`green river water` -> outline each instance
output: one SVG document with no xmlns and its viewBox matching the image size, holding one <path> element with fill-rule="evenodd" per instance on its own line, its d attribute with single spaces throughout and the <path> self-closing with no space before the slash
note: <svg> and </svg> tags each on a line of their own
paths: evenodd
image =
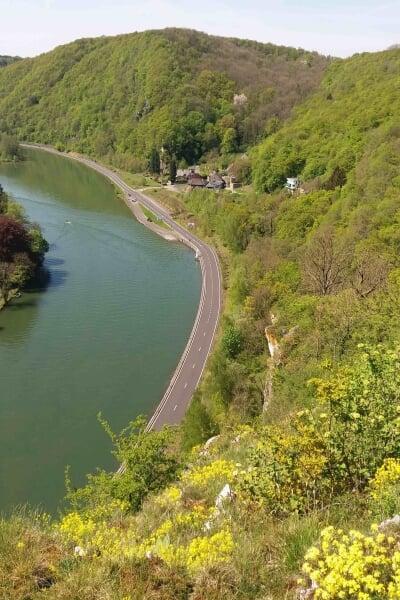
<svg viewBox="0 0 400 600">
<path fill-rule="evenodd" d="M 82 483 L 85 474 L 99 467 L 114 468 L 109 442 L 97 420 L 99 410 L 115 430 L 119 430 L 138 414 L 150 414 L 161 398 L 183 350 L 197 311 L 201 284 L 200 270 L 192 252 L 183 246 L 165 241 L 135 221 L 128 209 L 116 196 L 110 183 L 97 173 L 78 163 L 39 151 L 29 151 L 27 160 L 16 165 L 0 165 L 0 182 L 8 193 L 24 207 L 30 219 L 40 223 L 51 248 L 44 263 L 48 273 L 41 282 L 0 313 L 0 510 L 7 511 L 14 505 L 29 503 L 54 512 L 64 494 L 64 472 L 66 465 L 70 465 L 74 483 Z"/>
</svg>

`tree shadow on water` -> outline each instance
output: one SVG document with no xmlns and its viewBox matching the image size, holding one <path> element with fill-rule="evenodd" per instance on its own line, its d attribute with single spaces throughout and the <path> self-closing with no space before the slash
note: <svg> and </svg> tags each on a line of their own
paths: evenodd
<svg viewBox="0 0 400 600">
<path fill-rule="evenodd" d="M 25 288 L 24 293 L 41 293 L 46 292 L 49 287 L 54 288 L 63 286 L 69 273 L 64 269 L 56 268 L 64 264 L 64 260 L 53 258 L 46 260 L 45 265 L 40 268 L 35 276 Z"/>
<path fill-rule="evenodd" d="M 47 257 L 45 261 L 45 267 L 52 268 L 60 266 L 64 264 L 66 264 L 65 263 L 64 259 L 53 257 Z"/>
<path fill-rule="evenodd" d="M 64 269 L 60 268 L 64 264 L 64 260 L 55 258 L 48 258 L 45 263 L 37 272 L 33 279 L 26 285 L 19 296 L 13 299 L 1 313 L 2 321 L 2 325 L 0 326 L 1 340 L 7 344 L 7 341 L 23 343 L 26 334 L 31 328 L 35 321 L 37 315 L 40 302 L 46 292 L 51 288 L 57 288 L 63 286 L 68 276 L 68 272 Z"/>
<path fill-rule="evenodd" d="M 6 346 L 10 343 L 14 346 L 24 344 L 27 336 L 31 330 L 35 323 L 39 313 L 38 311 L 41 300 L 48 289 L 58 287 L 63 285 L 67 276 L 67 271 L 58 268 L 50 270 L 46 267 L 42 267 L 38 272 L 34 278 L 26 287 L 17 298 L 12 299 L 10 303 L 1 311 L 0 316 L 2 323 L 0 326 L 0 342 Z"/>
</svg>

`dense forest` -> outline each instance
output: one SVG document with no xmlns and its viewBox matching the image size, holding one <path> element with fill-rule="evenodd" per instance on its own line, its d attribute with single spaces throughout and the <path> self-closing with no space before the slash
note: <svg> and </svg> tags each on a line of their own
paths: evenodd
<svg viewBox="0 0 400 600">
<path fill-rule="evenodd" d="M 280 114 L 278 130 L 264 127 L 271 117 L 269 101 L 254 108 L 266 115 L 263 130 L 249 139 L 253 185 L 231 192 L 194 191 L 184 194 L 161 188 L 147 192 L 167 204 L 182 223 L 194 222 L 197 232 L 217 247 L 224 268 L 225 304 L 218 340 L 204 377 L 181 428 L 147 433 L 141 418 L 116 435 L 101 416 L 99 420 L 112 441 L 117 464 L 126 465 L 120 477 L 101 470 L 89 476 L 85 487 L 75 489 L 72 473 L 66 473 L 67 501 L 63 514 L 57 520 L 27 510 L 0 521 L 0 591 L 8 598 L 47 598 L 194 600 L 269 600 L 273 599 L 380 600 L 400 598 L 400 344 L 400 268 L 399 205 L 400 129 L 398 92 L 400 49 L 327 62 L 311 54 L 326 70 L 317 89 L 306 98 L 299 96 Z M 304 64 L 294 50 L 226 39 L 219 43 L 262 55 L 290 65 Z M 292 194 L 282 188 L 287 176 L 300 176 L 301 189 Z M 38 141 L 51 141 L 52 131 L 32 133 Z M 7 131 L 22 134 L 23 120 L 17 127 L 10 122 Z M 24 62 L 3 71 L 11 78 Z M 196 34 L 171 31 L 162 35 L 182 37 Z M 90 46 L 108 44 L 108 39 L 84 42 Z M 235 122 L 238 131 L 244 112 Z"/>
<path fill-rule="evenodd" d="M 396 140 L 400 137 L 397 129 L 400 104 L 397 88 L 400 69 L 400 59 L 399 48 L 380 53 L 357 55 L 345 61 L 337 61 L 331 65 L 317 93 L 296 110 L 296 115 L 274 136 L 267 137 L 258 150 L 255 157 L 254 179 L 258 190 L 271 191 L 282 186 L 287 176 L 298 175 L 306 182 L 318 178 L 326 184 L 335 170 L 340 169 L 344 177 L 357 167 L 357 184 L 362 186 L 362 167 L 374 169 L 379 178 L 379 168 L 392 154 L 396 155 Z M 387 175 L 383 168 L 385 180 Z"/>
<path fill-rule="evenodd" d="M 0 72 L 0 129 L 27 141 L 50 143 L 60 148 L 93 154 L 119 166 L 140 171 L 153 150 L 164 149 L 169 158 L 192 163 L 207 155 L 226 154 L 245 149 L 264 137 L 265 131 L 274 131 L 289 114 L 292 108 L 318 86 L 328 59 L 317 54 L 291 48 L 234 39 L 220 38 L 188 30 L 169 29 L 106 38 L 80 40 L 33 59 L 24 59 Z"/>
<path fill-rule="evenodd" d="M 19 60 L 22 60 L 18 57 L 14 57 L 5 55 L 0 55 L 0 68 L 8 65 Z"/>
</svg>

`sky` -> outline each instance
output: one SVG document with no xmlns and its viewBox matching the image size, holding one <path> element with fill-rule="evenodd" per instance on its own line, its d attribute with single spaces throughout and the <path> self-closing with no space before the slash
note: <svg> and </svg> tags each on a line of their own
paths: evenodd
<svg viewBox="0 0 400 600">
<path fill-rule="evenodd" d="M 0 0 L 0 54 L 33 56 L 78 38 L 108 35 L 175 26 L 191 28 L 217 35 L 232 36 L 316 50 L 325 54 L 344 57 L 359 52 L 381 50 L 400 42 L 400 0 L 202 0 L 198 2 L 191 0 L 74 0 Z"/>
</svg>

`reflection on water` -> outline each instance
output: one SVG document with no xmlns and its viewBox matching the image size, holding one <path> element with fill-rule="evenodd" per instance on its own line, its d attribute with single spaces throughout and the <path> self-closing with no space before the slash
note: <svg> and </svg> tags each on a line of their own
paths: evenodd
<svg viewBox="0 0 400 600">
<path fill-rule="evenodd" d="M 122 202 L 115 198 L 113 187 L 98 174 L 75 162 L 36 151 L 29 153 L 29 161 L 16 165 L 0 165 L 0 182 L 25 208 L 30 218 L 40 223 L 51 246 L 40 276 L 21 297 L 0 313 L 0 509 L 28 501 L 54 511 L 63 493 L 64 467 L 69 464 L 77 481 L 97 466 L 112 467 L 108 442 L 96 419 L 100 410 L 116 430 L 140 413 L 149 414 L 159 400 L 179 359 L 194 320 L 200 291 L 200 273 L 192 253 L 180 246 L 167 243 L 137 223 Z"/>
</svg>

